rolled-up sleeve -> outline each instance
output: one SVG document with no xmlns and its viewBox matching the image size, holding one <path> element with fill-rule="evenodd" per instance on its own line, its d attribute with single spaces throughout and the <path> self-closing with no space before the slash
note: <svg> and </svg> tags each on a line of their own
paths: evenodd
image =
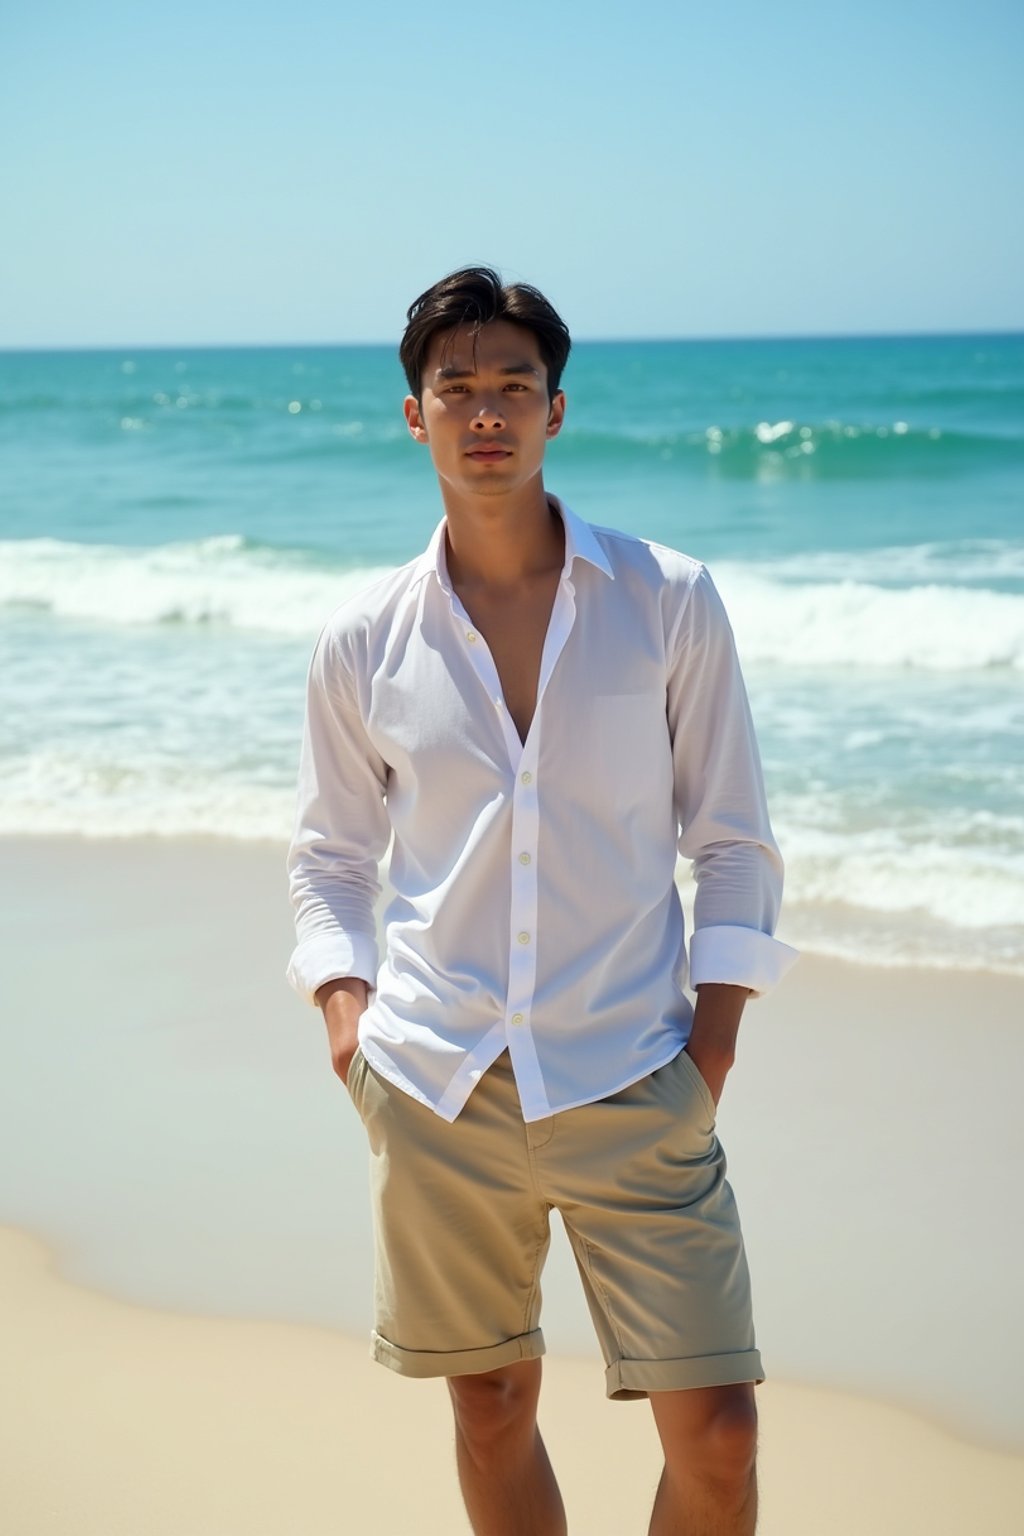
<svg viewBox="0 0 1024 1536">
<path fill-rule="evenodd" d="M 729 620 L 708 571 L 700 566 L 690 588 L 673 638 L 668 693 L 668 716 L 672 741 L 680 855 L 692 861 L 697 887 L 689 963 L 690 985 L 714 982 L 742 985 L 759 996 L 776 984 L 796 958 L 796 951 L 774 938 L 782 897 L 783 865 L 770 825 L 754 728 Z"/>
<path fill-rule="evenodd" d="M 329 625 L 316 646 L 309 670 L 305 724 L 299 774 L 296 825 L 288 856 L 290 895 L 295 914 L 297 942 L 286 973 L 298 994 L 313 1003 L 316 990 L 330 979 L 352 976 L 376 985 L 378 959 L 374 905 L 380 892 L 379 865 L 388 845 L 390 829 L 384 803 L 387 768 L 370 741 L 358 705 L 351 671 Z"/>
</svg>

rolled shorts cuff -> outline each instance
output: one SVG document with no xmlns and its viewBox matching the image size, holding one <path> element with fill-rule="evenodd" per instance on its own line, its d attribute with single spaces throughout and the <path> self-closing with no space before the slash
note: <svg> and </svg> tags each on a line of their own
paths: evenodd
<svg viewBox="0 0 1024 1536">
<path fill-rule="evenodd" d="M 444 1377 L 487 1372 L 516 1362 L 539 1358 L 546 1352 L 542 1329 L 537 1329 L 492 1346 L 458 1351 L 414 1351 L 397 1346 L 374 1330 L 371 1334 L 371 1355 L 375 1361 L 400 1374 L 418 1378 Z"/>
<path fill-rule="evenodd" d="M 621 1401 L 645 1397 L 654 1392 L 690 1389 L 752 1382 L 757 1385 L 765 1380 L 759 1350 L 745 1352 L 666 1360 L 638 1360 L 622 1359 L 611 1362 L 606 1371 L 606 1390 L 608 1398 Z"/>
</svg>

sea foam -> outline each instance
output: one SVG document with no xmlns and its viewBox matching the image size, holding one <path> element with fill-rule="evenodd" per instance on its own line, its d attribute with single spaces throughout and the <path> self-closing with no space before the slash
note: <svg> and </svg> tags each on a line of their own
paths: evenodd
<svg viewBox="0 0 1024 1536">
<path fill-rule="evenodd" d="M 799 667 L 858 667 L 941 670 L 1024 668 L 1024 594 L 940 582 L 898 587 L 843 574 L 845 561 L 863 577 L 884 572 L 880 561 L 868 555 L 827 555 L 812 561 L 714 565 L 713 575 L 727 603 L 744 661 Z M 388 571 L 386 567 L 317 565 L 309 555 L 251 544 L 239 536 L 225 536 L 143 549 L 42 539 L 0 542 L 0 608 L 40 608 L 59 618 L 94 621 L 104 625 L 211 625 L 311 638 L 335 606 Z M 914 569 L 951 572 L 950 564 L 919 549 L 893 562 L 908 577 Z M 996 565 L 1006 574 L 1012 558 L 1005 550 L 976 551 L 974 571 Z M 813 571 L 817 579 L 798 579 Z"/>
<path fill-rule="evenodd" d="M 889 668 L 943 671 L 1003 668 L 1024 669 L 1024 595 L 934 584 L 904 588 L 883 587 L 851 579 L 797 583 L 775 580 L 751 568 L 723 562 L 713 572 L 731 616 L 743 660 L 799 668 Z"/>
<path fill-rule="evenodd" d="M 40 539 L 0 542 L 0 608 L 27 607 L 46 610 L 59 618 L 94 620 L 105 625 L 218 624 L 240 629 L 298 636 L 313 634 L 336 605 L 384 572 L 381 568 L 324 569 L 293 555 L 284 555 L 233 534 L 143 549 Z"/>
<path fill-rule="evenodd" d="M 868 832 L 850 826 L 827 833 L 802 823 L 800 807 L 780 802 L 775 829 L 788 860 L 783 938 L 807 951 L 873 964 L 992 970 L 1024 975 L 1024 852 L 1020 826 L 1013 849 L 951 843 L 921 827 L 913 838 L 883 827 Z M 211 837 L 241 841 L 286 841 L 295 812 L 290 770 L 282 763 L 269 782 L 258 783 L 211 763 L 197 764 L 186 774 L 178 763 L 157 760 L 142 751 L 114 758 L 96 741 L 79 743 L 79 750 L 44 748 L 0 767 L 0 835 L 73 836 L 94 839 Z M 693 884 L 687 869 L 680 863 L 679 875 L 688 928 L 692 927 Z"/>
</svg>

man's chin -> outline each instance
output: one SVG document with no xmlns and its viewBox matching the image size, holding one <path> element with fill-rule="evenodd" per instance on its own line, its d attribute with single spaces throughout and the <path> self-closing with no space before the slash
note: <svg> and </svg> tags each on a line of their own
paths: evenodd
<svg viewBox="0 0 1024 1536">
<path fill-rule="evenodd" d="M 453 479 L 449 482 L 463 496 L 500 496 L 507 495 L 519 489 L 529 481 L 520 474 L 510 468 L 503 472 L 494 467 L 483 474 L 472 473 Z"/>
</svg>

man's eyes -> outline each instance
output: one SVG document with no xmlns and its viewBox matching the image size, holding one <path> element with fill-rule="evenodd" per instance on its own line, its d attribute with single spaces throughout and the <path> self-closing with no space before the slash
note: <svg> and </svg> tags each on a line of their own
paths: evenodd
<svg viewBox="0 0 1024 1536">
<path fill-rule="evenodd" d="M 452 384 L 445 386 L 443 393 L 448 394 L 456 393 L 459 394 L 469 393 L 469 387 L 463 384 Z M 503 392 L 516 391 L 526 391 L 528 386 L 518 381 L 510 381 L 502 386 Z"/>
</svg>

